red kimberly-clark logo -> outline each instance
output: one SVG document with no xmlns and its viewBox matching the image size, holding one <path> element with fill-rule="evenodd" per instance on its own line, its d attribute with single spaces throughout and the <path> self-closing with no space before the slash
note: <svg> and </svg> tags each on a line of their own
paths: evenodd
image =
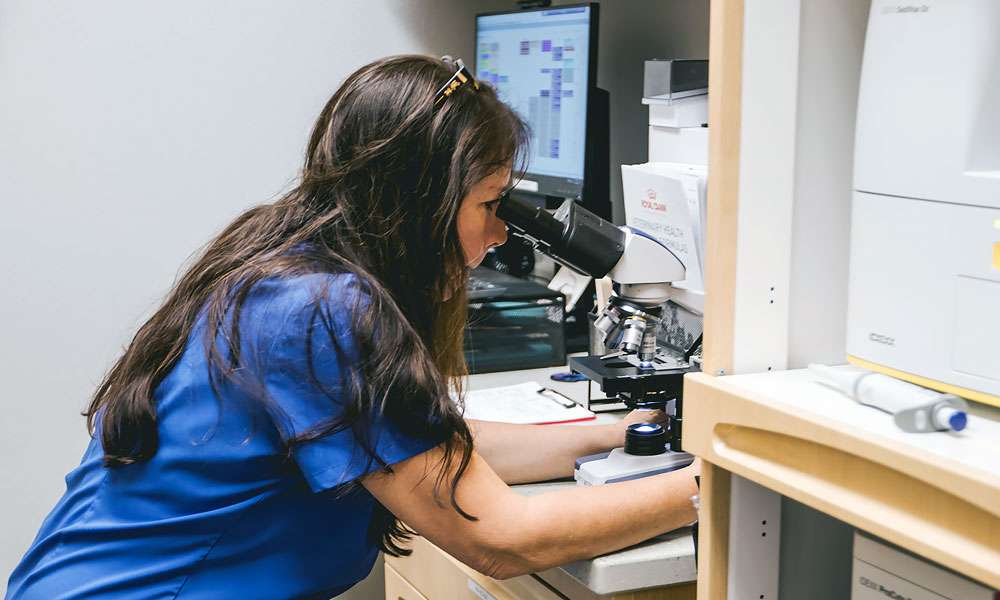
<svg viewBox="0 0 1000 600">
<path fill-rule="evenodd" d="M 666 205 L 656 201 L 656 191 L 652 189 L 646 189 L 646 198 L 641 201 L 642 207 L 651 210 L 662 212 L 666 212 Z"/>
</svg>

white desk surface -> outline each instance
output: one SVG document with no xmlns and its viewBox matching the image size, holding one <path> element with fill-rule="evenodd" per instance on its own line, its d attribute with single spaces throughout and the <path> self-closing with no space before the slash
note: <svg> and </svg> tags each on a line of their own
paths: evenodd
<svg viewBox="0 0 1000 600">
<path fill-rule="evenodd" d="M 684 528 L 623 550 L 588 560 L 578 561 L 536 575 L 571 598 L 592 597 L 632 590 L 666 586 L 695 581 L 694 545 L 690 529 Z M 582 403 L 586 400 L 588 382 L 558 382 L 550 379 L 551 374 L 569 369 L 562 367 L 504 372 L 474 375 L 469 378 L 469 388 L 473 390 L 535 381 Z M 570 480 L 513 486 L 514 490 L 526 495 L 540 494 L 576 484 Z M 596 420 L 572 425 L 579 426 L 617 422 L 623 418 L 627 411 L 610 413 L 598 413 Z M 592 386 L 595 394 L 601 393 L 597 386 Z"/>
<path fill-rule="evenodd" d="M 721 380 L 741 387 L 772 403 L 789 405 L 799 411 L 811 413 L 830 424 L 867 438 L 883 440 L 888 444 L 915 453 L 926 453 L 928 459 L 957 471 L 967 471 L 973 478 L 992 481 L 994 488 L 1000 489 L 1000 415 L 1000 409 L 982 404 L 971 403 L 967 428 L 961 432 L 921 433 L 907 433 L 896 426 L 891 415 L 853 401 L 839 392 L 820 383 L 820 378 L 807 369 L 727 376 Z"/>
</svg>

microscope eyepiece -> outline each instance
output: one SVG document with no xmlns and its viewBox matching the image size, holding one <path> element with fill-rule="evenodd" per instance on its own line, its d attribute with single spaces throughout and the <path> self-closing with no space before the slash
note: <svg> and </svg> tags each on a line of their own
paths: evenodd
<svg viewBox="0 0 1000 600">
<path fill-rule="evenodd" d="M 500 199 L 496 213 L 497 217 L 503 220 L 518 234 L 529 237 L 532 241 L 540 242 L 550 247 L 560 242 L 563 236 L 564 224 L 557 220 L 543 208 L 523 200 L 511 197 L 509 192 Z"/>
<path fill-rule="evenodd" d="M 497 216 L 507 222 L 513 234 L 526 238 L 535 245 L 537 249 L 578 272 L 597 278 L 605 276 L 618 262 L 624 251 L 626 234 L 618 227 L 587 210 L 571 199 L 567 199 L 554 216 L 542 207 L 508 193 L 501 198 L 497 210 Z"/>
</svg>

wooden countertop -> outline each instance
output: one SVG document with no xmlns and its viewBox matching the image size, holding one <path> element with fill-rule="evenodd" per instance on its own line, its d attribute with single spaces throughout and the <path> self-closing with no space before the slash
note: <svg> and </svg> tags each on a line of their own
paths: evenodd
<svg viewBox="0 0 1000 600">
<path fill-rule="evenodd" d="M 907 433 L 898 429 L 889 415 L 857 403 L 818 383 L 807 369 L 718 377 L 694 373 L 685 377 L 685 448 L 713 464 L 753 481 L 993 587 L 1000 588 L 1000 411 L 980 405 L 971 412 L 967 428 L 961 432 Z"/>
</svg>

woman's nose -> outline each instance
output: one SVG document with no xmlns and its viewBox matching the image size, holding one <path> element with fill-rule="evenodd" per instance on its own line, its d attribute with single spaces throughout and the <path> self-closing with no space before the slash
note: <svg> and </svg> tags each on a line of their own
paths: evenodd
<svg viewBox="0 0 1000 600">
<path fill-rule="evenodd" d="M 507 225 L 502 219 L 494 218 L 494 238 L 496 241 L 493 245 L 499 246 L 504 244 L 507 240 Z"/>
</svg>

